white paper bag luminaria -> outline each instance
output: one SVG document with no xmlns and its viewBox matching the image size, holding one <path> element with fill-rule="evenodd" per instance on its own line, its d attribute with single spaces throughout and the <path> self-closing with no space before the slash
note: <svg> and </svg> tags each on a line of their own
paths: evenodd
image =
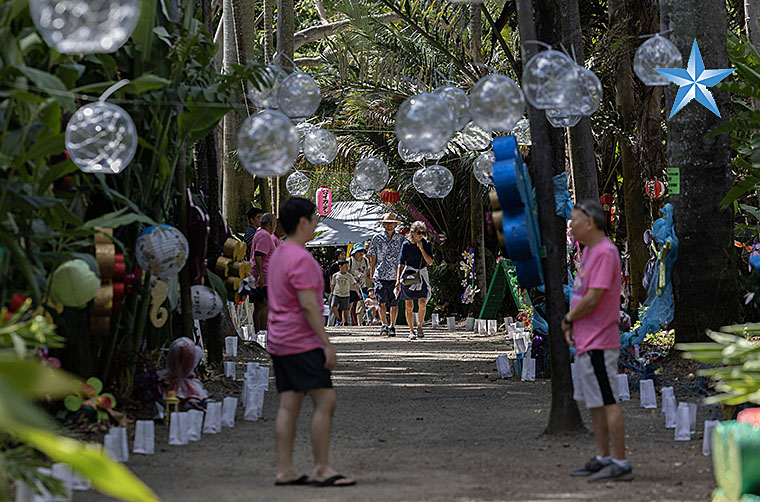
<svg viewBox="0 0 760 502">
<path fill-rule="evenodd" d="M 431 321 L 432 329 L 438 329 L 439 327 L 439 315 L 437 314 L 432 314 L 431 317 Z"/>
<path fill-rule="evenodd" d="M 521 381 L 535 381 L 535 358 L 525 357 L 527 358 L 523 358 L 522 365 L 522 374 Z"/>
<path fill-rule="evenodd" d="M 231 336 L 225 338 L 225 352 L 227 357 L 237 357 L 238 336 Z"/>
<path fill-rule="evenodd" d="M 224 367 L 225 377 L 228 378 L 235 380 L 236 376 L 236 362 L 226 361 L 224 363 Z"/>
<path fill-rule="evenodd" d="M 640 402 L 642 408 L 653 409 L 657 409 L 657 404 L 653 380 L 640 380 Z"/>
<path fill-rule="evenodd" d="M 255 421 L 262 417 L 263 409 L 263 404 L 265 393 L 264 387 L 256 386 L 251 386 L 246 388 L 246 399 L 244 415 L 244 420 L 249 421 Z"/>
<path fill-rule="evenodd" d="M 663 387 L 661 391 L 661 396 L 664 404 L 665 399 L 669 397 L 673 397 L 673 402 L 675 402 L 674 389 L 671 385 L 667 387 Z M 661 412 L 661 413 L 664 417 L 666 414 L 666 410 L 665 412 L 664 406 Z M 674 404 L 674 411 L 676 406 Z"/>
<path fill-rule="evenodd" d="M 170 415 L 169 442 L 170 445 L 187 445 L 189 440 L 189 421 L 188 412 L 172 412 Z"/>
<path fill-rule="evenodd" d="M 719 420 L 706 420 L 704 423 L 704 431 L 702 451 L 703 455 L 708 456 L 712 454 L 712 437 L 713 431 L 715 427 L 719 422 Z"/>
<path fill-rule="evenodd" d="M 503 354 L 497 356 L 496 361 L 497 370 L 500 378 L 502 379 L 512 377 L 511 365 L 507 355 Z"/>
<path fill-rule="evenodd" d="M 617 374 L 618 394 L 618 401 L 626 401 L 630 400 L 630 392 L 628 376 L 627 374 Z"/>
<path fill-rule="evenodd" d="M 690 418 L 689 403 L 683 402 L 679 402 L 676 414 L 676 423 L 674 440 L 679 441 L 687 441 L 691 440 L 690 427 Z"/>
<path fill-rule="evenodd" d="M 225 397 L 223 401 L 222 412 L 222 427 L 234 428 L 235 424 L 235 415 L 237 407 L 238 399 L 234 397 Z"/>
<path fill-rule="evenodd" d="M 493 320 L 488 320 L 488 333 L 490 334 L 494 334 L 496 333 L 498 329 L 498 325 L 496 320 L 495 319 Z"/>
<path fill-rule="evenodd" d="M 690 430 L 690 434 L 696 434 L 696 427 L 697 407 L 697 403 L 692 403 L 688 403 L 689 408 L 690 426 L 689 425 Z"/>
<path fill-rule="evenodd" d="M 468 331 L 474 331 L 475 329 L 475 325 L 476 323 L 474 318 L 472 317 L 467 317 L 465 321 L 465 330 Z"/>
<path fill-rule="evenodd" d="M 133 453 L 149 455 L 155 454 L 155 441 L 154 422 L 151 420 L 138 420 L 136 423 L 134 443 L 133 444 Z"/>
<path fill-rule="evenodd" d="M 663 393 L 662 402 L 662 409 L 665 416 L 665 428 L 676 428 L 677 409 L 677 405 L 675 397 L 671 393 L 667 395 Z"/>
<path fill-rule="evenodd" d="M 456 320 L 455 317 L 448 317 L 446 318 L 447 324 L 447 330 L 450 331 L 455 331 L 456 329 L 456 323 L 455 325 Z"/>
<path fill-rule="evenodd" d="M 221 430 L 222 403 L 218 402 L 210 402 L 207 405 L 203 428 L 203 434 L 218 434 Z"/>
<path fill-rule="evenodd" d="M 104 448 L 113 456 L 116 461 L 123 462 L 127 462 L 129 457 L 126 428 L 122 427 L 113 427 L 104 437 Z"/>
<path fill-rule="evenodd" d="M 50 469 L 51 478 L 52 477 L 60 481 L 66 491 L 66 495 L 61 497 L 52 497 L 48 499 L 52 502 L 67 502 L 71 500 L 72 496 L 74 480 L 74 471 L 67 463 L 53 463 Z"/>
<path fill-rule="evenodd" d="M 200 410 L 188 410 L 188 441 L 199 441 L 201 438 L 204 415 L 204 412 Z"/>
</svg>

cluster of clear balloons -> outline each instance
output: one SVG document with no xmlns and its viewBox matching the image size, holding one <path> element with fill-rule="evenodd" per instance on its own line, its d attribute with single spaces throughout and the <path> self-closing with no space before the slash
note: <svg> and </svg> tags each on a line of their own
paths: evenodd
<svg viewBox="0 0 760 502">
<path fill-rule="evenodd" d="M 670 81 L 654 69 L 681 68 L 683 64 L 682 55 L 676 46 L 671 42 L 659 34 L 656 34 L 640 46 L 635 53 L 633 63 L 634 72 L 645 85 L 650 86 L 659 86 L 668 85 Z"/>
</svg>

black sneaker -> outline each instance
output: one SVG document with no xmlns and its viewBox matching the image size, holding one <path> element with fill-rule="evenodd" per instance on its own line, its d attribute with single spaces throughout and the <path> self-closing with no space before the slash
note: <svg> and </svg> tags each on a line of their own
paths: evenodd
<svg viewBox="0 0 760 502">
<path fill-rule="evenodd" d="M 395 337 L 396 335 L 395 330 L 395 326 L 390 326 L 388 329 L 388 337 Z"/>
<path fill-rule="evenodd" d="M 605 466 L 597 472 L 589 476 L 587 480 L 589 483 L 594 482 L 619 481 L 632 481 L 633 479 L 632 467 L 629 463 L 624 467 L 619 466 L 616 462 L 611 462 L 609 465 Z"/>
<path fill-rule="evenodd" d="M 417 338 L 424 338 L 424 334 L 422 326 L 419 326 L 417 329 Z"/>
<path fill-rule="evenodd" d="M 388 326 L 385 324 L 381 325 L 380 336 L 384 336 L 388 335 Z"/>
<path fill-rule="evenodd" d="M 570 475 L 579 477 L 582 476 L 589 476 L 596 473 L 600 471 L 606 466 L 595 458 L 597 457 L 593 457 L 582 466 L 578 468 L 574 469 L 570 471 Z"/>
</svg>

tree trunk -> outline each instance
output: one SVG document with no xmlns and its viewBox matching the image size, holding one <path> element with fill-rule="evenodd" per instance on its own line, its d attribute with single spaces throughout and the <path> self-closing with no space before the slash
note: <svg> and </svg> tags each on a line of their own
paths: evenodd
<svg viewBox="0 0 760 502">
<path fill-rule="evenodd" d="M 263 6 L 264 8 L 264 47 L 265 61 L 268 62 L 273 55 L 274 47 L 273 33 L 274 13 L 276 6 L 276 0 L 264 0 Z"/>
<path fill-rule="evenodd" d="M 744 0 L 745 22 L 745 34 L 752 45 L 760 52 L 760 28 L 757 23 L 760 16 L 760 0 Z"/>
<path fill-rule="evenodd" d="M 481 185 L 471 173 L 469 177 L 470 183 L 469 189 L 471 232 L 471 240 L 475 253 L 475 267 L 477 286 L 479 288 L 478 299 L 481 305 L 486 301 L 487 285 L 490 278 L 485 277 L 487 273 L 484 232 L 484 200 L 481 195 Z M 471 7 L 470 27 L 471 43 L 471 53 L 473 61 L 477 63 L 482 63 L 482 21 L 480 5 L 473 3 Z"/>
<path fill-rule="evenodd" d="M 294 0 L 277 0 L 277 26 L 276 30 L 277 42 L 277 57 L 274 62 L 289 72 L 296 69 L 293 62 L 294 58 Z"/>
<path fill-rule="evenodd" d="M 565 223 L 556 214 L 552 178 L 555 170 L 561 172 L 564 167 L 564 143 L 561 129 L 551 129 L 542 111 L 528 104 L 528 113 L 534 145 L 550 146 L 531 149 L 533 182 L 536 189 L 541 236 L 547 257 L 542 261 L 546 291 L 546 311 L 549 328 L 549 337 L 552 374 L 552 400 L 548 426 L 546 431 L 549 435 L 583 431 L 583 425 L 578 407 L 572 396 L 573 392 L 569 358 L 569 349 L 561 329 L 561 320 L 567 310 L 562 287 L 566 275 L 565 254 Z M 533 18 L 531 0 L 517 0 L 517 5 L 522 57 L 525 62 L 538 52 L 534 44 L 524 44 L 528 40 L 544 40 L 551 43 L 558 39 L 557 18 L 559 10 L 550 0 L 540 4 L 535 15 L 542 22 L 541 31 L 537 36 Z"/>
<path fill-rule="evenodd" d="M 675 316 L 673 324 L 677 343 L 705 340 L 705 328 L 714 328 L 737 321 L 740 310 L 733 241 L 733 215 L 731 209 L 721 210 L 718 203 L 732 187 L 731 154 L 731 139 L 729 133 L 710 138 L 704 137 L 711 129 L 726 121 L 730 112 L 727 92 L 710 89 L 723 118 L 717 116 L 695 101 L 690 103 L 668 120 L 667 158 L 669 167 L 681 168 L 681 194 L 669 196 L 675 207 L 676 234 L 681 242 L 674 275 Z M 696 0 L 687 4 L 674 0 L 665 0 L 669 7 L 671 35 L 670 39 L 684 55 L 689 55 L 695 38 L 698 42 L 705 67 L 709 69 L 729 68 L 726 39 L 727 21 L 726 4 L 720 0 Z"/>
</svg>

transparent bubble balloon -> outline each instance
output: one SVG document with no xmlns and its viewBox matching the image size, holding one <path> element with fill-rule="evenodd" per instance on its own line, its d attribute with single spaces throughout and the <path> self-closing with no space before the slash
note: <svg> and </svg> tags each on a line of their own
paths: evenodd
<svg viewBox="0 0 760 502">
<path fill-rule="evenodd" d="M 425 160 L 430 160 L 437 161 L 439 160 L 445 156 L 445 150 L 442 150 L 438 152 L 427 153 L 423 154 L 424 161 Z"/>
<path fill-rule="evenodd" d="M 277 111 L 271 110 L 264 110 L 246 119 L 238 132 L 237 139 L 238 157 L 242 166 L 251 174 L 262 177 L 283 176 L 292 168 L 294 162 L 298 155 L 298 133 L 288 117 Z"/>
<path fill-rule="evenodd" d="M 453 186 L 454 180 L 453 174 L 449 170 L 443 166 L 437 164 L 427 167 L 421 177 L 421 183 L 422 193 L 431 198 L 443 198 L 450 193 Z"/>
<path fill-rule="evenodd" d="M 255 106 L 262 109 L 276 109 L 279 107 L 277 97 L 279 86 L 283 79 L 287 78 L 287 73 L 282 69 L 275 65 L 269 65 L 260 73 L 261 79 L 258 83 L 249 82 L 249 97 Z"/>
<path fill-rule="evenodd" d="M 374 192 L 373 190 L 365 190 L 360 187 L 358 180 L 354 177 L 351 182 L 349 186 L 349 190 L 353 197 L 358 200 L 367 200 L 371 197 Z"/>
<path fill-rule="evenodd" d="M 473 173 L 478 182 L 486 186 L 493 185 L 493 164 L 495 161 L 495 157 L 494 152 L 491 151 L 480 154 L 473 164 Z"/>
<path fill-rule="evenodd" d="M 547 119 L 552 126 L 556 128 L 560 128 L 573 127 L 581 120 L 582 116 L 570 114 L 567 110 L 557 109 L 546 109 L 545 114 Z"/>
<path fill-rule="evenodd" d="M 137 25 L 140 16 L 141 0 L 30 0 L 29 4 L 32 20 L 45 41 L 59 52 L 69 54 L 109 53 L 117 51 L 128 39 Z"/>
<path fill-rule="evenodd" d="M 134 123 L 128 113 L 120 107 L 110 103 L 102 102 L 96 102 L 84 106 L 76 111 L 66 126 L 65 139 L 66 148 L 73 162 L 83 171 L 89 173 L 95 173 L 116 174 L 125 169 L 134 157 L 137 147 L 138 137 Z"/>
<path fill-rule="evenodd" d="M 473 88 L 470 94 L 470 117 L 481 128 L 489 132 L 496 130 L 510 130 L 522 116 L 525 110 L 525 101 L 521 90 L 511 79 L 503 75 L 494 74 L 481 78 Z"/>
<path fill-rule="evenodd" d="M 327 164 L 331 162 L 336 158 L 338 151 L 338 142 L 335 136 L 331 132 L 321 128 L 316 128 L 305 135 L 303 142 L 303 151 L 304 155 L 309 162 L 316 165 L 323 164 Z"/>
<path fill-rule="evenodd" d="M 400 157 L 406 162 L 420 162 L 425 158 L 425 154 L 420 152 L 414 152 L 406 148 L 403 144 L 399 142 L 398 145 L 398 152 Z"/>
<path fill-rule="evenodd" d="M 303 153 L 303 142 L 306 135 L 313 130 L 316 129 L 316 126 L 308 122 L 300 122 L 295 126 L 299 136 L 299 153 Z"/>
<path fill-rule="evenodd" d="M 449 85 L 445 85 L 437 88 L 432 93 L 441 98 L 448 105 L 452 112 L 454 120 L 453 124 L 455 131 L 460 131 L 469 122 L 469 116 L 470 100 L 466 93 L 461 89 L 457 87 Z"/>
<path fill-rule="evenodd" d="M 662 86 L 670 84 L 669 80 L 654 69 L 682 68 L 683 64 L 682 55 L 676 46 L 667 39 L 658 34 L 642 44 L 636 51 L 633 62 L 634 71 L 638 77 L 645 85 L 652 86 Z"/>
<path fill-rule="evenodd" d="M 467 149 L 472 151 L 483 150 L 487 148 L 491 145 L 492 138 L 492 134 L 484 130 L 473 122 L 469 122 L 458 135 L 458 141 Z"/>
<path fill-rule="evenodd" d="M 591 71 L 581 66 L 577 66 L 578 76 L 576 92 L 576 96 L 565 109 L 577 115 L 590 116 L 599 108 L 602 98 L 602 86 L 598 77 Z"/>
<path fill-rule="evenodd" d="M 425 176 L 426 167 L 423 167 L 415 171 L 414 175 L 412 180 L 414 188 L 420 193 L 424 193 L 423 190 L 423 183 L 425 180 L 424 176 Z"/>
<path fill-rule="evenodd" d="M 517 144 L 523 146 L 528 146 L 532 145 L 532 142 L 530 132 L 530 124 L 528 118 L 523 118 L 515 125 L 511 132 L 515 137 Z"/>
<path fill-rule="evenodd" d="M 557 108 L 566 108 L 572 101 L 576 92 L 578 65 L 565 55 L 555 50 L 546 50 L 535 55 L 524 67 L 522 79 L 522 88 L 526 98 L 535 107 L 541 109 Z"/>
<path fill-rule="evenodd" d="M 448 104 L 440 97 L 431 93 L 422 93 L 406 99 L 397 111 L 395 129 L 398 140 L 407 148 L 413 151 L 429 153 L 438 152 L 444 149 L 447 143 L 452 136 L 454 131 L 453 127 L 454 117 Z"/>
<path fill-rule="evenodd" d="M 376 157 L 366 157 L 356 164 L 354 175 L 360 189 L 376 191 L 384 188 L 388 181 L 389 177 L 389 172 L 385 163 L 380 159 Z"/>
<path fill-rule="evenodd" d="M 286 180 L 286 188 L 289 194 L 293 196 L 301 196 L 306 194 L 310 187 L 310 180 L 306 175 L 299 171 L 296 171 L 290 174 Z"/>
<path fill-rule="evenodd" d="M 295 72 L 288 76 L 279 83 L 277 94 L 277 100 L 281 111 L 290 118 L 297 120 L 306 118 L 314 114 L 319 106 L 321 99 L 321 95 L 319 87 L 312 77 L 302 72 Z"/>
</svg>

